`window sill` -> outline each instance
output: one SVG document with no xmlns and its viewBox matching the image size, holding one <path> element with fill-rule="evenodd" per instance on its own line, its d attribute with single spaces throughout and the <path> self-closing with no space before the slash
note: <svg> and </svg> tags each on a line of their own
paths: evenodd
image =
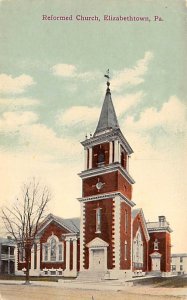
<svg viewBox="0 0 187 300">
<path fill-rule="evenodd" d="M 42 263 L 60 263 L 64 262 L 64 260 L 52 261 L 44 261 L 43 259 Z"/>
</svg>

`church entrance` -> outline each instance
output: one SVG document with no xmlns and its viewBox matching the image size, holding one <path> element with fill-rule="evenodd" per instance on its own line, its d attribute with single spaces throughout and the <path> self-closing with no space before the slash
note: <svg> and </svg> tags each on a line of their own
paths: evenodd
<svg viewBox="0 0 187 300">
<path fill-rule="evenodd" d="M 150 255 L 151 259 L 151 265 L 152 263 L 151 271 L 156 271 L 156 272 L 160 271 L 160 270 L 161 254 L 155 251 L 155 252 Z"/>
<path fill-rule="evenodd" d="M 104 249 L 93 249 L 95 250 L 91 250 L 93 251 L 93 255 L 92 260 L 93 258 L 93 264 L 92 266 L 94 270 L 100 271 L 104 270 Z"/>
<path fill-rule="evenodd" d="M 108 243 L 97 237 L 91 241 L 86 245 L 89 249 L 89 270 L 94 271 L 106 271 L 107 269 L 107 248 L 109 245 Z"/>
</svg>

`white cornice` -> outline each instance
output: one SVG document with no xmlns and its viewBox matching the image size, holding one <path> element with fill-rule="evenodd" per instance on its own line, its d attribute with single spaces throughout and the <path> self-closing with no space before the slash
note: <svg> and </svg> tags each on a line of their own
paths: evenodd
<svg viewBox="0 0 187 300">
<path fill-rule="evenodd" d="M 77 198 L 78 201 L 83 202 L 88 202 L 93 201 L 106 199 L 111 198 L 115 198 L 116 196 L 120 196 L 126 203 L 132 207 L 136 205 L 135 204 L 132 200 L 130 200 L 126 197 L 120 192 L 111 192 L 113 193 L 108 193 L 96 195 L 90 196 L 89 197 L 85 197 Z"/>
<path fill-rule="evenodd" d="M 168 226 L 169 227 L 162 227 L 152 228 L 148 228 L 148 232 L 150 233 L 155 232 L 166 232 L 166 231 L 170 233 L 174 231 Z"/>
<path fill-rule="evenodd" d="M 114 129 L 110 131 L 107 130 L 102 133 L 104 134 L 96 135 L 80 143 L 84 146 L 84 147 L 89 148 L 89 147 L 97 145 L 101 143 L 106 142 L 117 140 L 119 140 L 119 141 L 122 145 L 128 154 L 132 154 L 133 152 L 133 151 L 129 144 L 123 135 L 120 129 Z"/>
<path fill-rule="evenodd" d="M 102 174 L 105 174 L 110 173 L 115 171 L 119 171 L 127 180 L 130 184 L 134 184 L 135 182 L 133 178 L 130 175 L 127 170 L 122 167 L 120 163 L 114 163 L 109 165 L 95 168 L 85 170 L 78 174 L 82 179 L 89 178 L 94 176 L 98 176 Z"/>
<path fill-rule="evenodd" d="M 43 224 L 40 228 L 37 233 L 37 237 L 40 236 L 40 235 L 49 224 L 54 221 L 55 222 L 63 228 L 69 231 L 70 234 L 74 234 L 69 227 L 64 224 L 65 223 L 60 222 L 51 214 L 49 214 L 43 222 Z"/>
</svg>

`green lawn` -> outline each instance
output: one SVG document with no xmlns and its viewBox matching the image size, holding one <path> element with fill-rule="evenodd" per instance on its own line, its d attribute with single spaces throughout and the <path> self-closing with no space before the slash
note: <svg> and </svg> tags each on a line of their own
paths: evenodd
<svg viewBox="0 0 187 300">
<path fill-rule="evenodd" d="M 180 287 L 187 287 L 187 276 L 183 275 L 185 276 L 170 277 L 166 278 L 161 277 L 143 278 L 141 280 L 141 278 L 134 281 L 133 280 L 134 285 L 151 285 L 155 287 Z"/>
</svg>

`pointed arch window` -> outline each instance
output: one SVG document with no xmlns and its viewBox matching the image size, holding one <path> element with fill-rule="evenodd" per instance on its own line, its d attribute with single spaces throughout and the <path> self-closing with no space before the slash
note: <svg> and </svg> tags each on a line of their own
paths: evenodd
<svg viewBox="0 0 187 300">
<path fill-rule="evenodd" d="M 143 242 L 142 235 L 140 229 L 141 228 L 139 228 L 133 241 L 133 263 L 135 267 L 142 267 L 143 261 Z"/>
</svg>

